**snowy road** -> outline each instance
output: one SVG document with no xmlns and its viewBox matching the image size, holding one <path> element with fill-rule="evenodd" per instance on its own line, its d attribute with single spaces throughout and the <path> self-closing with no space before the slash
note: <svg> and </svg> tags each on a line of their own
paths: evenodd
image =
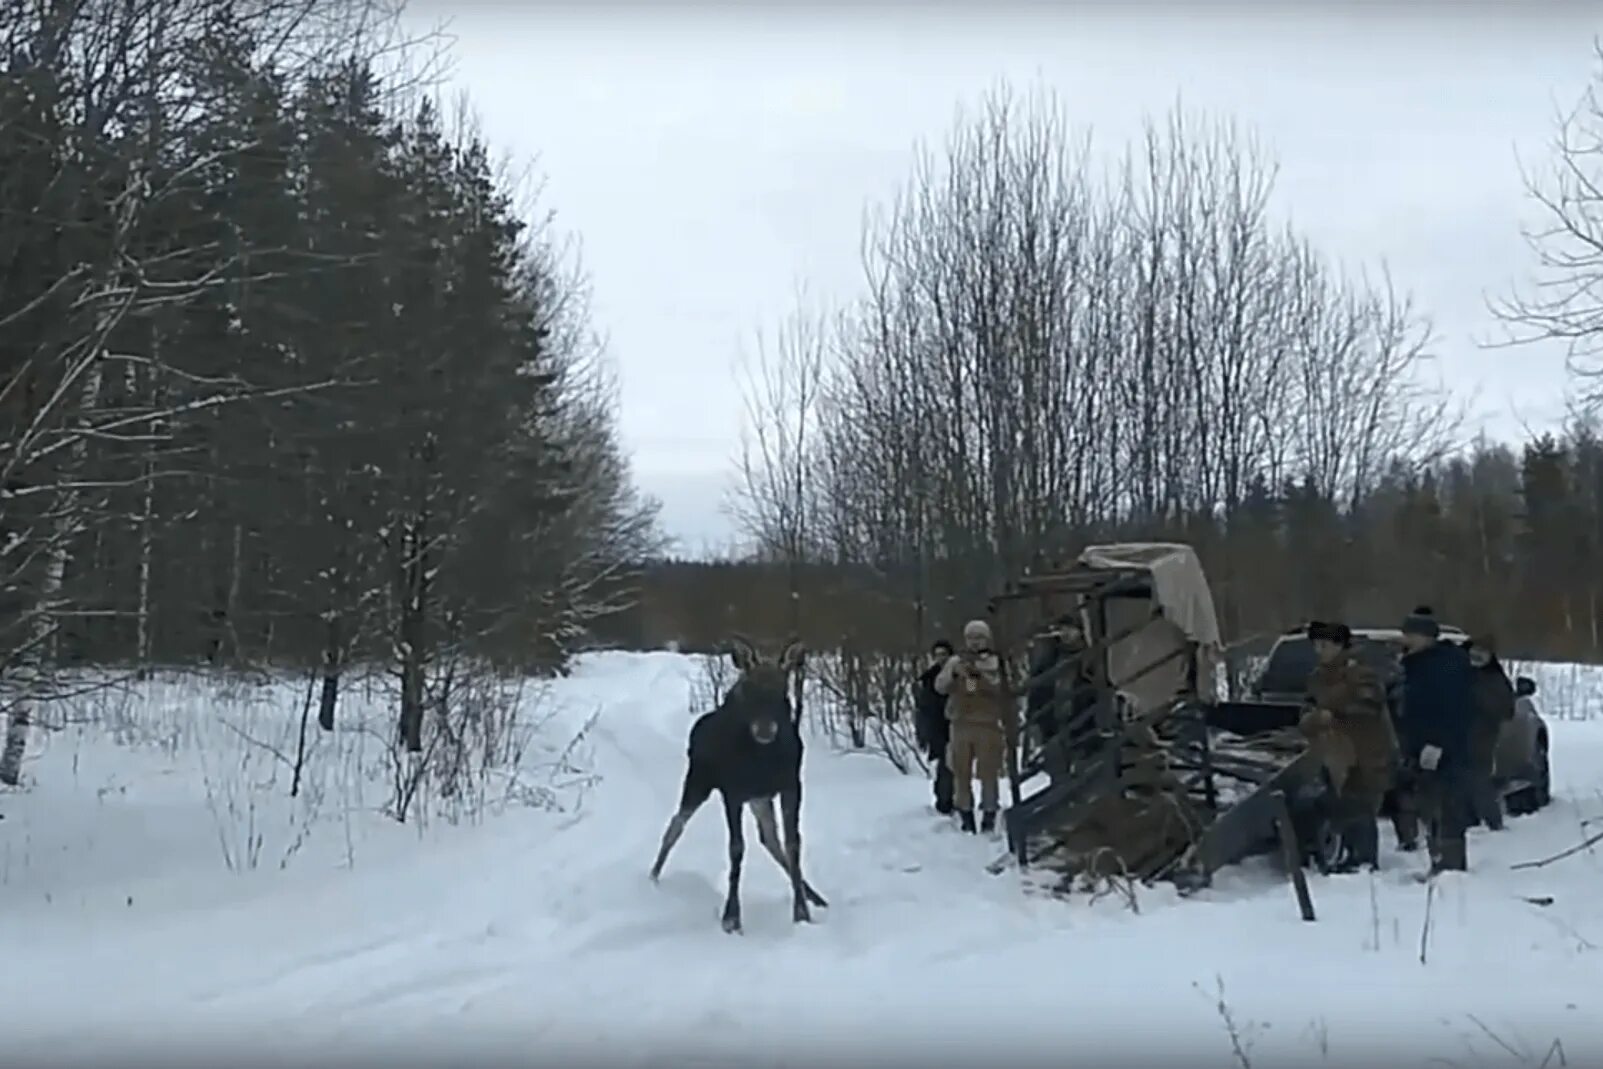
<svg viewBox="0 0 1603 1069">
<path fill-rule="evenodd" d="M 1511 872 L 1508 866 L 1579 842 L 1583 820 L 1603 820 L 1603 721 L 1554 723 L 1557 800 L 1547 811 L 1471 841 L 1472 873 L 1437 892 L 1425 964 L 1419 960 L 1426 892 L 1408 877 L 1422 861 L 1388 851 L 1382 875 L 1314 879 L 1318 923 L 1300 923 L 1288 888 L 1263 866 L 1245 866 L 1190 902 L 1157 888 L 1143 893 L 1139 917 L 1114 901 L 1066 903 L 1023 893 L 1017 874 L 986 875 L 997 844 L 955 834 L 927 810 L 927 786 L 874 757 L 810 748 L 804 822 L 810 877 L 831 903 L 812 926 L 793 926 L 783 874 L 760 852 L 747 863 L 743 938 L 718 930 L 725 862 L 722 820 L 712 805 L 696 817 L 657 886 L 645 874 L 680 785 L 693 662 L 670 654 L 594 656 L 557 688 L 576 719 L 599 707 L 591 755 L 601 779 L 576 817 L 519 808 L 475 827 L 432 827 L 423 837 L 363 811 L 354 848 L 349 818 L 331 823 L 281 871 L 275 857 L 240 872 L 226 869 L 218 847 L 221 750 L 126 748 L 89 733 L 55 741 L 34 766 L 32 791 L 0 796 L 0 943 L 8 953 L 0 984 L 7 1052 L 15 1057 L 91 1058 L 109 1049 L 155 1053 L 272 1047 L 286 1059 L 441 1054 L 596 1057 L 618 1064 L 665 1064 L 691 1055 L 749 1065 L 804 1064 L 834 1055 L 902 1060 L 920 1050 L 1039 1061 L 1185 1051 L 1191 1065 L 1232 1064 L 1231 1028 L 1265 1061 L 1409 1052 L 1408 1063 L 1520 1064 L 1501 1044 L 1531 1052 L 1534 1066 L 1557 1039 L 1570 1061 L 1603 1058 L 1602 853 L 1581 854 L 1544 868 Z M 207 790 L 195 787 L 199 763 L 210 768 Z M 259 822 L 279 820 L 264 797 Z"/>
</svg>

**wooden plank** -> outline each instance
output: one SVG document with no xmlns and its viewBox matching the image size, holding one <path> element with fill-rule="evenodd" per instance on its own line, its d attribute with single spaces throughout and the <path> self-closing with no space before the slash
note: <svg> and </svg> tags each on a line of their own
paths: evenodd
<svg viewBox="0 0 1603 1069">
<path fill-rule="evenodd" d="M 1276 763 L 1261 763 L 1232 760 L 1220 760 L 1216 754 L 1212 765 L 1211 772 L 1244 782 L 1257 783 L 1266 782 L 1280 771 L 1283 765 Z M 1192 772 L 1199 772 L 1203 771 L 1199 763 L 1190 762 L 1181 757 L 1171 758 L 1171 768 L 1177 771 Z"/>
<path fill-rule="evenodd" d="M 1276 792 L 1274 796 L 1276 812 L 1275 821 L 1284 858 L 1289 870 L 1301 917 L 1306 923 L 1317 920 L 1293 826 L 1289 802 L 1284 792 Z"/>
</svg>

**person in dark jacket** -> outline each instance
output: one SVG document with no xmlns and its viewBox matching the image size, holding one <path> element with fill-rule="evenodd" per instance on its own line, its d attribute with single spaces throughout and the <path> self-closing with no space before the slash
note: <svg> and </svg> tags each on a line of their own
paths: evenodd
<svg viewBox="0 0 1603 1069">
<path fill-rule="evenodd" d="M 1470 747 L 1475 698 L 1474 670 L 1466 652 L 1456 645 L 1439 641 L 1440 627 L 1429 609 L 1421 607 L 1406 617 L 1402 625 L 1403 661 L 1402 757 L 1415 773 L 1415 792 L 1426 826 L 1432 874 L 1444 871 L 1463 871 L 1467 866 L 1465 835 L 1469 805 Z"/>
<path fill-rule="evenodd" d="M 1475 638 L 1469 648 L 1469 657 L 1475 669 L 1475 708 L 1471 728 L 1470 749 L 1471 753 L 1470 792 L 1475 824 L 1483 824 L 1490 830 L 1502 830 L 1504 823 L 1501 798 L 1494 779 L 1496 749 L 1503 727 L 1513 719 L 1515 711 L 1515 694 L 1513 685 L 1497 657 L 1493 641 L 1488 637 Z"/>
<path fill-rule="evenodd" d="M 1026 685 L 1026 723 L 1034 728 L 1043 744 L 1059 734 L 1061 728 L 1086 706 L 1087 673 L 1084 663 L 1086 644 L 1079 622 L 1071 616 L 1063 616 L 1036 638 L 1031 650 L 1030 677 Z"/>
<path fill-rule="evenodd" d="M 1396 834 L 1398 849 L 1408 853 L 1417 849 L 1420 830 L 1420 823 L 1414 782 L 1416 778 L 1411 762 L 1403 760 L 1400 747 L 1398 757 L 1392 768 L 1392 797 L 1391 820 Z M 1385 678 L 1386 700 L 1394 731 L 1394 737 L 1401 741 L 1404 735 L 1402 721 L 1404 680 L 1400 656 L 1390 660 Z"/>
<path fill-rule="evenodd" d="M 915 700 L 915 733 L 920 747 L 934 766 L 934 807 L 943 816 L 953 812 L 953 777 L 947 758 L 950 739 L 950 724 L 946 715 L 947 696 L 936 691 L 934 683 L 942 668 L 954 653 L 954 646 L 946 639 L 939 639 L 930 647 L 928 667 L 919 675 Z"/>
<path fill-rule="evenodd" d="M 1029 664 L 1030 676 L 1026 683 L 1026 697 L 1025 718 L 1026 725 L 1033 728 L 1043 744 L 1056 736 L 1059 724 L 1054 706 L 1057 693 L 1057 669 L 1063 655 L 1062 642 L 1056 633 L 1049 630 L 1037 635 L 1031 645 Z"/>
</svg>

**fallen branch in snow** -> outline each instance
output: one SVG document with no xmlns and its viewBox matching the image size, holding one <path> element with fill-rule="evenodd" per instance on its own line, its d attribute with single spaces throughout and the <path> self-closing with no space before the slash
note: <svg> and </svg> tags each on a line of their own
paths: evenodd
<svg viewBox="0 0 1603 1069">
<path fill-rule="evenodd" d="M 1216 994 L 1215 1009 L 1223 1022 L 1230 1041 L 1233 1059 L 1239 1069 L 1251 1069 L 1252 1065 L 1250 1054 L 1255 1042 L 1256 1026 L 1249 1023 L 1244 1026 L 1238 1024 L 1226 998 L 1223 977 L 1216 975 Z M 1200 986 L 1194 983 L 1193 987 L 1201 992 Z"/>
<path fill-rule="evenodd" d="M 1567 1067 L 1567 1059 L 1565 1055 L 1561 1040 L 1555 1038 L 1549 1047 L 1546 1054 L 1537 1069 L 1546 1069 L 1556 1056 L 1558 1067 Z"/>
<path fill-rule="evenodd" d="M 1423 965 L 1428 964 L 1428 944 L 1432 921 L 1432 910 L 1436 886 L 1434 878 L 1426 882 L 1426 902 L 1420 937 L 1419 962 Z"/>
<path fill-rule="evenodd" d="M 1486 1037 L 1513 1059 L 1515 1064 L 1523 1066 L 1532 1066 L 1536 1069 L 1544 1069 L 1553 1064 L 1563 1068 L 1567 1063 L 1561 1040 L 1554 1038 L 1540 1062 L 1536 1061 L 1528 1045 L 1516 1033 L 1515 1042 L 1506 1040 L 1474 1014 L 1466 1014 L 1467 1019 Z M 1466 1036 L 1465 1044 L 1474 1054 L 1474 1043 Z"/>
<path fill-rule="evenodd" d="M 1380 949 L 1380 916 L 1376 874 L 1372 869 L 1369 874 L 1369 899 L 1371 918 L 1372 949 L 1378 953 Z"/>
<path fill-rule="evenodd" d="M 1082 889 L 1090 893 L 1090 902 L 1095 902 L 1111 894 L 1118 894 L 1132 913 L 1139 915 L 1138 883 L 1129 871 L 1122 857 L 1109 847 L 1100 847 L 1088 860 L 1081 875 Z M 1103 863 L 1110 859 L 1117 867 L 1117 871 L 1110 871 Z"/>
<path fill-rule="evenodd" d="M 1598 832 L 1588 837 L 1574 846 L 1552 856 L 1538 860 L 1518 863 L 1511 866 L 1511 870 L 1529 869 L 1543 867 L 1589 849 L 1603 840 L 1603 832 Z"/>
<path fill-rule="evenodd" d="M 1330 1047 L 1328 1023 L 1322 1016 L 1311 1021 L 1306 1031 L 1309 1033 L 1318 1049 L 1322 1060 L 1329 1060 Z"/>
<path fill-rule="evenodd" d="M 1562 917 L 1554 913 L 1542 913 L 1540 918 L 1552 925 L 1555 929 L 1575 943 L 1575 953 L 1580 953 L 1598 950 L 1597 945 L 1592 942 L 1577 928 Z M 1550 906 L 1554 900 L 1549 895 L 1538 898 L 1524 897 L 1522 900 L 1533 905 L 1544 907 Z"/>
<path fill-rule="evenodd" d="M 1466 1014 L 1467 1018 L 1480 1029 L 1480 1031 L 1506 1052 L 1522 1062 L 1528 1062 L 1528 1056 L 1517 1050 L 1513 1047 L 1474 1014 Z"/>
</svg>

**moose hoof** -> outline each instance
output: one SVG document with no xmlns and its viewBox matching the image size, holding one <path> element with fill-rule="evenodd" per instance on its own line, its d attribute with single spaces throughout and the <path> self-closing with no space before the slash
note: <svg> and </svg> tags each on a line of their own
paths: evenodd
<svg viewBox="0 0 1603 1069">
<path fill-rule="evenodd" d="M 799 900 L 794 903 L 793 910 L 793 923 L 809 923 L 813 920 L 806 901 Z"/>
<path fill-rule="evenodd" d="M 741 920 L 739 914 L 725 914 L 722 920 L 722 928 L 724 932 L 732 934 L 738 934 L 742 931 Z"/>
</svg>

